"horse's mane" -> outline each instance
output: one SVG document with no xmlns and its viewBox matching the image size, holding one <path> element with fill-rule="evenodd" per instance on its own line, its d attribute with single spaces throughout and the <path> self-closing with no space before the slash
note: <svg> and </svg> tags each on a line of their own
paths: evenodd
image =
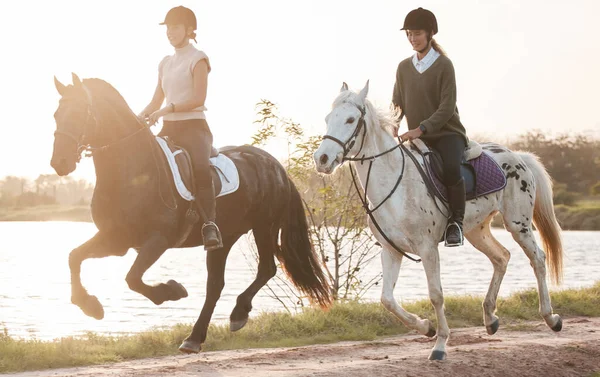
<svg viewBox="0 0 600 377">
<path fill-rule="evenodd" d="M 395 129 L 398 127 L 400 114 L 397 110 L 387 110 L 375 107 L 367 98 L 365 105 L 366 114 L 365 119 L 366 122 L 375 126 L 380 127 L 389 134 L 393 136 L 395 135 Z M 352 103 L 355 105 L 360 107 L 362 104 L 358 98 L 358 93 L 348 90 L 346 90 L 341 92 L 335 100 L 332 106 L 336 107 L 344 103 Z"/>
<path fill-rule="evenodd" d="M 89 90 L 92 95 L 93 101 L 95 105 L 100 103 L 104 106 L 109 105 L 112 109 L 112 110 L 122 116 L 125 115 L 129 115 L 138 118 L 131 109 L 121 94 L 110 84 L 102 79 L 94 78 L 87 78 L 82 81 L 85 86 Z"/>
</svg>

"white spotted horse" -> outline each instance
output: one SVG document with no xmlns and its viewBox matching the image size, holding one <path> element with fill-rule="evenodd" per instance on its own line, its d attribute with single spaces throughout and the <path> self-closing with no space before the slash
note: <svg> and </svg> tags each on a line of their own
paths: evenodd
<svg viewBox="0 0 600 377">
<path fill-rule="evenodd" d="M 187 297 L 188 293 L 181 284 L 173 280 L 153 286 L 145 284 L 141 277 L 169 247 L 196 247 L 202 244 L 201 222 L 195 223 L 189 200 L 183 197 L 175 182 L 165 154 L 151 130 L 137 118 L 120 94 L 110 84 L 98 79 L 81 80 L 73 73 L 73 84 L 66 86 L 55 79 L 55 85 L 61 97 L 55 114 L 56 128 L 51 165 L 60 177 L 75 171 L 83 151 L 92 156 L 96 173 L 96 182 L 90 211 L 98 231 L 90 240 L 70 252 L 71 300 L 87 315 L 101 320 L 105 314 L 102 304 L 82 286 L 80 275 L 81 263 L 86 259 L 125 255 L 131 247 L 139 253 L 125 279 L 130 289 L 143 295 L 157 305 Z M 233 332 L 246 325 L 254 296 L 276 273 L 275 257 L 279 260 L 290 279 L 301 292 L 321 307 L 328 307 L 332 299 L 328 281 L 310 241 L 306 216 L 300 195 L 281 164 L 269 154 L 253 146 L 239 146 L 220 151 L 238 168 L 239 189 L 217 199 L 217 222 L 223 237 L 223 248 L 208 252 L 206 261 L 208 270 L 205 303 L 192 331 L 179 348 L 183 352 L 199 352 L 205 339 L 212 314 L 224 286 L 224 269 L 230 249 L 240 236 L 251 230 L 256 242 L 259 260 L 256 278 L 238 298 L 230 317 L 230 327 Z"/>
<path fill-rule="evenodd" d="M 444 193 L 431 165 L 424 163 L 431 158 L 424 144 L 408 147 L 392 136 L 400 118 L 397 114 L 377 109 L 367 100 L 368 84 L 358 93 L 349 90 L 345 82 L 326 119 L 327 131 L 320 146 L 314 155 L 316 167 L 319 172 L 330 174 L 345 161 L 349 161 L 355 170 L 363 190 L 362 198 L 368 217 L 370 229 L 383 247 L 381 254 L 383 274 L 381 303 L 409 328 L 429 337 L 438 336 L 429 358 L 438 360 L 446 358 L 446 344 L 450 334 L 444 311 L 444 300 L 440 277 L 439 243 L 443 236 L 449 214 L 443 197 Z M 471 159 L 469 166 L 463 173 L 471 178 L 471 191 L 468 195 L 464 225 L 465 238 L 476 248 L 487 256 L 493 265 L 494 271 L 483 305 L 483 318 L 488 334 L 495 334 L 500 324 L 495 312 L 498 293 L 510 256 L 510 252 L 494 238 L 489 224 L 497 213 L 501 213 L 505 227 L 529 258 L 536 277 L 539 296 L 539 311 L 548 326 L 555 331 L 561 331 L 562 321 L 559 315 L 553 313 L 546 280 L 546 263 L 553 280 L 558 284 L 562 277 L 562 246 L 559 226 L 554 215 L 551 180 L 540 160 L 532 154 L 512 151 L 503 146 L 495 144 L 482 144 L 479 159 Z M 429 296 L 437 318 L 437 329 L 431 322 L 405 310 L 396 300 L 393 294 L 403 257 L 422 261 L 428 284 Z M 539 232 L 544 248 L 538 246 L 532 230 L 532 221 Z M 477 179 L 473 182 L 473 169 Z"/>
</svg>

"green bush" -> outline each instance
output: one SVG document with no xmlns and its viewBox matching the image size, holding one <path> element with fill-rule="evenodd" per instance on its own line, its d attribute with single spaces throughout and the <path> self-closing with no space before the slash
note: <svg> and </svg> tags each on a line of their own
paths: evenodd
<svg viewBox="0 0 600 377">
<path fill-rule="evenodd" d="M 554 185 L 553 196 L 553 201 L 556 206 L 560 204 L 570 206 L 574 205 L 576 201 L 580 198 L 580 194 L 574 192 L 568 191 L 565 184 L 560 183 Z"/>
</svg>

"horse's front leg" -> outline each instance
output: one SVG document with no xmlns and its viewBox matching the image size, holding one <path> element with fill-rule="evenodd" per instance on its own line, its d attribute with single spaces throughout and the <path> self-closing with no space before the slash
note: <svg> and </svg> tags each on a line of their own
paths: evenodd
<svg viewBox="0 0 600 377">
<path fill-rule="evenodd" d="M 223 239 L 223 247 L 219 249 L 208 252 L 206 261 L 207 267 L 207 281 L 205 302 L 200 315 L 193 328 L 192 332 L 184 341 L 180 346 L 179 350 L 184 353 L 196 353 L 200 352 L 202 343 L 204 343 L 206 339 L 208 327 L 216 304 L 219 299 L 225 283 L 224 276 L 226 261 L 230 249 L 238 238 L 227 237 Z"/>
<path fill-rule="evenodd" d="M 99 232 L 89 240 L 72 251 L 69 256 L 69 264 L 71 276 L 71 299 L 72 303 L 78 306 L 87 315 L 99 320 L 104 317 L 104 310 L 102 305 L 96 297 L 89 294 L 82 284 L 80 275 L 82 262 L 89 258 L 101 258 L 109 256 L 122 256 L 126 254 L 129 248 L 119 243 L 117 237 L 112 237 L 107 233 L 103 232 Z"/>
<path fill-rule="evenodd" d="M 384 307 L 396 316 L 407 328 L 415 330 L 425 336 L 432 337 L 436 334 L 435 329 L 432 324 L 428 319 L 422 319 L 418 316 L 405 310 L 399 303 L 394 296 L 394 291 L 398 278 L 403 256 L 390 246 L 385 245 L 381 253 L 382 271 L 382 277 L 383 275 L 381 301 Z"/>
<path fill-rule="evenodd" d="M 166 301 L 175 301 L 188 296 L 186 289 L 179 283 L 173 280 L 153 286 L 148 285 L 143 282 L 142 278 L 145 272 L 162 256 L 169 246 L 167 238 L 163 235 L 157 232 L 145 241 L 141 248 L 138 249 L 138 255 L 135 260 L 126 277 L 126 281 L 130 289 L 141 294 L 151 300 L 154 304 L 159 305 Z"/>
<path fill-rule="evenodd" d="M 445 315 L 444 308 L 444 300 L 441 282 L 439 254 L 437 245 L 430 245 L 429 248 L 424 248 L 418 251 L 422 259 L 423 267 L 425 271 L 427 280 L 430 300 L 434 308 L 437 319 L 437 338 L 436 343 L 429 357 L 430 360 L 441 360 L 445 359 L 447 355 L 446 348 L 446 344 L 449 338 L 450 332 Z"/>
</svg>

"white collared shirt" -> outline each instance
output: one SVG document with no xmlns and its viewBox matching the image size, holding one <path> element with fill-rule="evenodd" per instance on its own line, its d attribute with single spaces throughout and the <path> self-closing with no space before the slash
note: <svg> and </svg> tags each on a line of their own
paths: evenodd
<svg viewBox="0 0 600 377">
<path fill-rule="evenodd" d="M 418 55 L 416 52 L 412 60 L 413 64 L 419 73 L 422 73 L 428 69 L 439 57 L 440 53 L 433 48 L 432 47 L 424 58 L 420 60 L 418 59 Z"/>
</svg>

